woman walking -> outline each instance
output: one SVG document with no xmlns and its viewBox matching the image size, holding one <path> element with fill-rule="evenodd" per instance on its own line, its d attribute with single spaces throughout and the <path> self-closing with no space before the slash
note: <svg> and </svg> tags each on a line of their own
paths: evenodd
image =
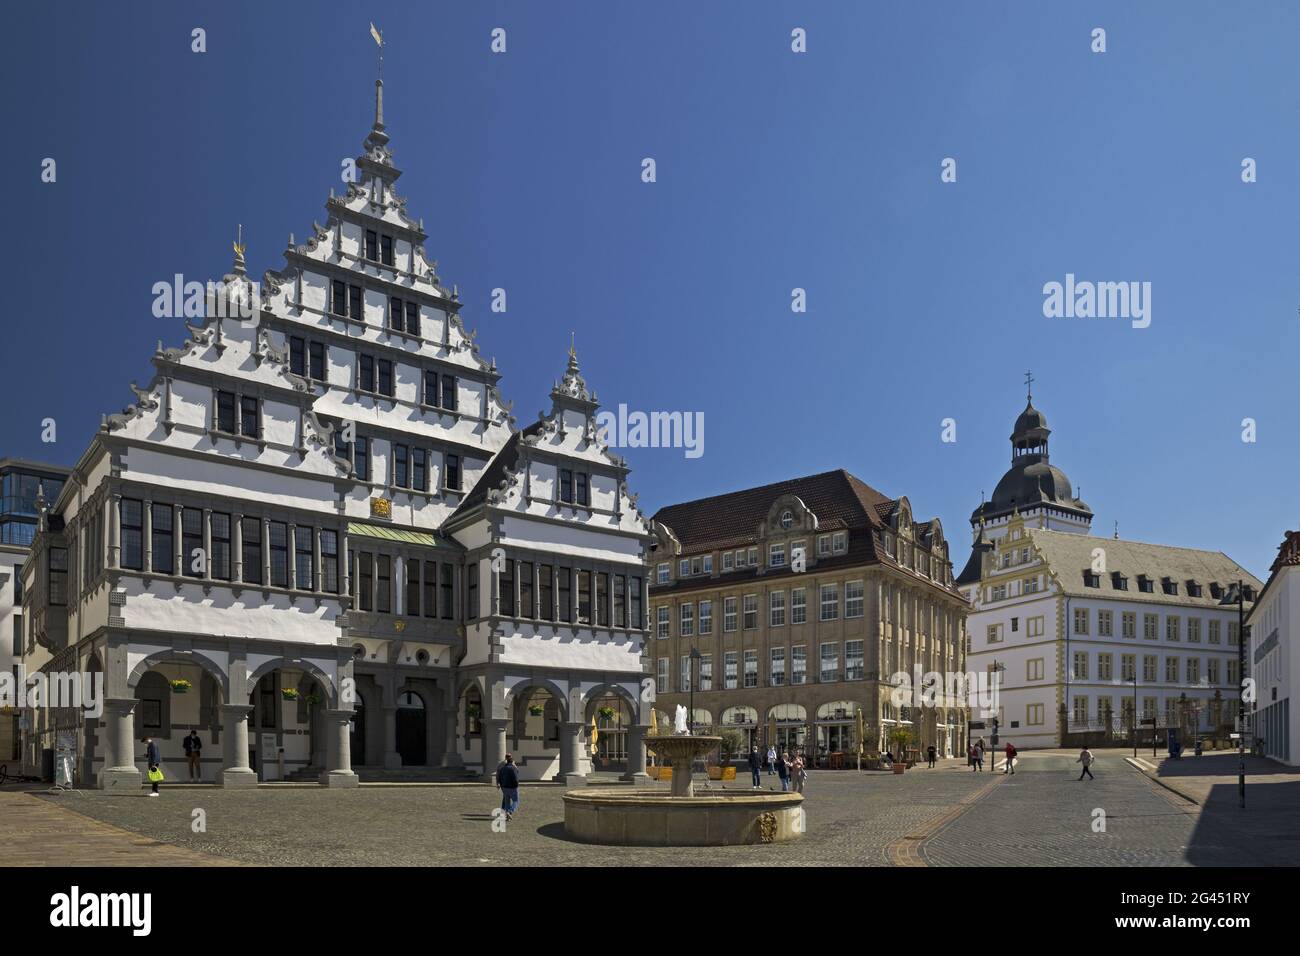
<svg viewBox="0 0 1300 956">
<path fill-rule="evenodd" d="M 163 778 L 163 774 L 160 766 L 161 762 L 159 749 L 151 737 L 146 737 L 143 741 L 146 745 L 146 761 L 148 768 L 147 777 L 151 784 L 151 791 L 147 796 L 154 797 L 159 796 L 159 785 Z"/>
</svg>

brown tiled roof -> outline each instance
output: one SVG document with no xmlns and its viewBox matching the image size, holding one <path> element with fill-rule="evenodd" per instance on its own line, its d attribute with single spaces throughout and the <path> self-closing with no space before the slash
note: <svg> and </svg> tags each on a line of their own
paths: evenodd
<svg viewBox="0 0 1300 956">
<path fill-rule="evenodd" d="M 874 529 L 884 526 L 881 514 L 888 515 L 896 502 L 842 469 L 663 507 L 653 517 L 670 529 L 682 544 L 683 554 L 714 548 L 727 548 L 756 542 L 758 530 L 775 500 L 784 494 L 795 494 L 818 517 L 820 530 L 870 527 Z"/>
</svg>

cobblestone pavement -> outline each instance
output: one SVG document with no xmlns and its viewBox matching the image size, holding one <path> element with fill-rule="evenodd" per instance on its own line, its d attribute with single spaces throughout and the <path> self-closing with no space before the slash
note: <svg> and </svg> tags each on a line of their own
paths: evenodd
<svg viewBox="0 0 1300 956">
<path fill-rule="evenodd" d="M 1092 769 L 1096 779 L 1079 781 L 1080 768 L 1073 753 L 1037 752 L 1023 755 L 1015 774 L 924 843 L 920 855 L 932 866 L 1038 865 L 1043 866 L 1252 866 L 1300 863 L 1299 844 L 1283 844 L 1257 839 L 1152 782 L 1124 761 L 1122 752 L 1104 752 Z M 1104 812 L 1105 832 L 1094 831 L 1094 820 L 1100 819 Z"/>
<path fill-rule="evenodd" d="M 563 834 L 562 789 L 557 785 L 524 785 L 520 812 L 504 833 L 493 832 L 491 810 L 500 804 L 498 792 L 484 785 L 366 786 L 352 790 L 265 787 L 251 791 L 164 788 L 160 799 L 92 791 L 82 796 L 37 797 L 154 840 L 236 861 L 270 865 L 724 865 L 728 866 L 979 865 L 1025 864 L 1087 866 L 1261 863 L 1260 848 L 1241 845 L 1234 836 L 1197 823 L 1197 807 L 1156 786 L 1117 756 L 1103 756 L 1094 770 L 1098 779 L 1079 783 L 1072 755 L 1034 754 L 1023 757 L 1014 777 L 969 772 L 962 761 L 950 761 L 933 770 L 919 766 L 902 775 L 832 771 L 813 772 L 806 792 L 807 834 L 799 841 L 771 846 L 708 848 L 625 848 L 570 843 Z M 1091 832 L 1092 810 L 1106 810 L 1106 833 Z M 206 832 L 191 831 L 192 810 L 205 810 Z M 75 857 L 49 862 L 78 863 Z"/>
</svg>

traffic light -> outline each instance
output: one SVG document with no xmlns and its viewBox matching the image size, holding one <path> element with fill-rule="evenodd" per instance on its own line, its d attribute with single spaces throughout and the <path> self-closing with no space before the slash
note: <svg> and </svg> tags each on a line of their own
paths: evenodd
<svg viewBox="0 0 1300 956">
<path fill-rule="evenodd" d="M 992 724 L 991 741 L 995 746 L 998 742 L 999 721 L 997 717 L 993 717 Z"/>
</svg>

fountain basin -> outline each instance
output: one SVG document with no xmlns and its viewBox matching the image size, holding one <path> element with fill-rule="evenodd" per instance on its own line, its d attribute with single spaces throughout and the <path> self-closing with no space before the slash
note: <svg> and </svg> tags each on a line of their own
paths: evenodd
<svg viewBox="0 0 1300 956">
<path fill-rule="evenodd" d="M 786 842 L 802 836 L 806 827 L 802 795 L 790 792 L 714 791 L 689 797 L 675 797 L 666 791 L 588 788 L 564 793 L 566 834 L 573 840 L 590 843 L 638 846 L 728 846 Z"/>
</svg>

